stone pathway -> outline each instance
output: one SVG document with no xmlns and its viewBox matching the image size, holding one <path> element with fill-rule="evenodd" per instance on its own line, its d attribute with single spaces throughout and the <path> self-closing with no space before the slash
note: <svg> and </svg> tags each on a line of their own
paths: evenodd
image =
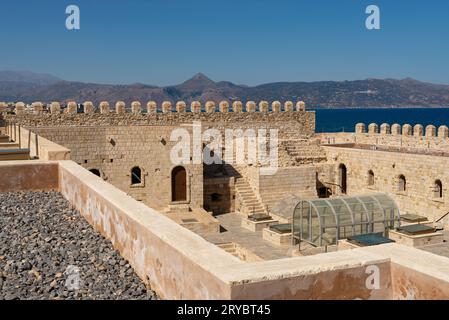
<svg viewBox="0 0 449 320">
<path fill-rule="evenodd" d="M 229 243 L 231 242 L 236 243 L 241 246 L 252 252 L 264 260 L 272 260 L 292 257 L 292 251 L 298 248 L 295 246 L 277 246 L 267 241 L 262 238 L 262 231 L 254 232 L 241 227 L 241 221 L 242 217 L 240 215 L 233 213 L 219 215 L 215 217 L 220 221 L 221 226 L 227 230 L 227 231 L 217 234 L 206 234 L 201 236 L 212 243 L 217 244 Z"/>
<path fill-rule="evenodd" d="M 419 248 L 419 249 L 436 254 L 442 256 L 449 257 L 449 231 L 443 231 L 443 235 L 445 242 L 440 244 L 432 245 Z"/>
</svg>

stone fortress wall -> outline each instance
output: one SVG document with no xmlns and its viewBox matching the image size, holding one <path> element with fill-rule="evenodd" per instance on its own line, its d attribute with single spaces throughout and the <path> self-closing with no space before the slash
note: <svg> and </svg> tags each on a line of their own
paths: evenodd
<svg viewBox="0 0 449 320">
<path fill-rule="evenodd" d="M 261 101 L 257 107 L 255 102 L 249 100 L 244 107 L 242 102 L 234 101 L 231 107 L 227 101 L 220 102 L 217 107 L 215 102 L 209 101 L 202 107 L 201 103 L 197 101 L 191 103 L 190 109 L 187 109 L 186 103 L 182 101 L 177 102 L 174 109 L 171 102 L 164 102 L 159 109 L 155 102 L 148 102 L 145 111 L 141 106 L 141 102 L 132 102 L 131 109 L 127 109 L 125 103 L 117 102 L 113 111 L 108 102 L 102 102 L 97 109 L 89 102 L 83 103 L 83 112 L 78 112 L 78 105 L 74 102 L 68 104 L 67 108 L 62 110 L 60 104 L 55 102 L 50 105 L 49 112 L 44 112 L 42 103 L 33 103 L 31 109 L 26 109 L 24 103 L 17 103 L 15 107 L 15 115 L 6 119 L 19 122 L 24 126 L 83 126 L 146 125 L 176 125 L 197 121 L 218 129 L 243 129 L 276 128 L 280 130 L 281 138 L 296 137 L 309 137 L 315 133 L 315 112 L 306 112 L 304 103 L 300 101 L 295 105 L 290 101 L 285 102 L 283 107 L 279 101 L 274 101 L 269 109 L 269 102 Z M 5 108 L 4 104 L 0 103 L 0 110 Z"/>
<path fill-rule="evenodd" d="M 169 152 L 175 143 L 170 141 L 170 133 L 181 126 L 191 132 L 192 121 L 200 121 L 203 131 L 209 128 L 226 129 L 245 128 L 258 129 L 279 129 L 279 169 L 274 176 L 262 176 L 258 166 L 241 167 L 237 169 L 247 181 L 258 201 L 270 210 L 281 198 L 292 195 L 305 198 L 317 197 L 321 193 L 320 189 L 328 189 L 330 195 L 337 196 L 342 194 L 340 164 L 347 168 L 347 181 L 346 194 L 360 194 L 378 192 L 386 192 L 396 200 L 402 211 L 424 215 L 435 221 L 449 211 L 447 189 L 449 175 L 445 173 L 449 163 L 445 153 L 449 147 L 449 130 L 445 125 L 438 128 L 434 126 L 387 124 L 357 124 L 354 133 L 331 133 L 315 134 L 315 112 L 306 112 L 303 103 L 286 102 L 283 109 L 280 102 L 273 102 L 270 110 L 267 102 L 261 102 L 258 109 L 254 102 L 248 102 L 245 109 L 242 103 L 237 101 L 230 106 L 227 102 L 207 102 L 204 107 L 198 102 L 193 102 L 188 111 L 185 102 L 178 102 L 174 112 L 172 103 L 164 102 L 159 112 L 156 103 L 149 102 L 144 113 L 140 103 L 134 102 L 129 111 L 123 102 L 117 102 L 114 112 L 105 101 L 96 109 L 91 103 L 84 103 L 84 113 L 77 113 L 77 104 L 71 102 L 63 113 L 57 103 L 52 104 L 48 113 L 43 112 L 42 104 L 34 103 L 31 112 L 26 112 L 23 104 L 16 105 L 17 115 L 5 117 L 7 121 L 14 121 L 37 132 L 45 138 L 70 149 L 72 159 L 87 169 L 98 169 L 102 178 L 155 209 L 164 209 L 172 204 L 170 183 L 172 167 L 169 157 Z M 185 166 L 188 172 L 189 206 L 194 207 L 224 207 L 230 211 L 239 210 L 238 195 L 233 180 L 225 176 L 205 177 L 203 165 L 191 164 Z M 131 185 L 130 170 L 136 166 L 142 167 L 142 184 Z M 406 191 L 398 190 L 399 176 L 405 177 L 407 185 Z M 221 190 L 220 201 L 213 203 L 209 200 Z M 438 180 L 442 189 L 442 196 L 435 196 Z M 369 174 L 374 174 L 374 184 L 368 184 Z"/>
<path fill-rule="evenodd" d="M 178 102 L 174 111 L 170 102 L 163 103 L 159 111 L 155 103 L 149 101 L 145 111 L 138 102 L 133 103 L 129 111 L 122 102 L 116 103 L 115 110 L 111 110 L 109 103 L 103 102 L 97 109 L 89 102 L 84 103 L 84 111 L 78 114 L 78 105 L 71 102 L 63 112 L 58 103 L 52 103 L 49 112 L 45 112 L 41 103 L 34 103 L 28 111 L 21 102 L 16 105 L 16 115 L 8 115 L 6 121 L 17 123 L 42 137 L 61 145 L 71 150 L 71 159 L 87 169 L 97 171 L 103 179 L 155 209 L 162 210 L 173 204 L 171 193 L 171 173 L 174 167 L 170 159 L 170 152 L 176 143 L 169 140 L 174 129 L 183 128 L 192 134 L 192 122 L 199 121 L 203 132 L 211 127 L 222 132 L 226 129 L 266 129 L 268 135 L 270 129 L 278 129 L 278 134 L 281 141 L 307 140 L 314 135 L 315 125 L 315 112 L 305 112 L 304 103 L 298 102 L 295 107 L 292 102 L 286 102 L 283 107 L 280 102 L 273 102 L 270 110 L 267 102 L 260 102 L 257 109 L 254 102 L 248 102 L 245 109 L 239 101 L 233 103 L 230 110 L 228 102 L 219 102 L 217 111 L 215 102 L 207 102 L 203 109 L 199 102 L 193 102 L 188 111 L 184 102 Z M 216 212 L 218 204 L 229 212 L 235 210 L 233 182 L 227 177 L 205 177 L 202 164 L 185 164 L 188 175 L 187 182 L 188 204 L 192 209 L 206 207 Z M 131 171 L 135 166 L 142 169 L 142 181 L 138 184 L 131 184 Z M 280 165 L 284 166 L 290 157 L 285 150 L 280 147 Z M 224 201 L 211 203 L 210 199 L 218 192 Z M 308 184 L 301 189 L 309 189 Z"/>
<path fill-rule="evenodd" d="M 325 133 L 317 135 L 326 151 L 328 161 L 334 163 L 333 190 L 335 195 L 341 193 L 341 178 L 339 172 L 339 166 L 344 165 L 347 171 L 347 194 L 367 194 L 377 192 L 385 192 L 394 198 L 403 213 L 413 213 L 425 216 L 434 221 L 439 219 L 449 212 L 449 174 L 447 169 L 449 165 L 449 131 L 447 126 L 436 127 L 432 125 L 425 127 L 419 124 L 415 125 L 384 124 L 380 125 L 373 123 L 367 126 L 361 123 L 356 125 L 354 133 Z M 406 183 L 405 191 L 400 185 L 403 177 Z"/>
</svg>

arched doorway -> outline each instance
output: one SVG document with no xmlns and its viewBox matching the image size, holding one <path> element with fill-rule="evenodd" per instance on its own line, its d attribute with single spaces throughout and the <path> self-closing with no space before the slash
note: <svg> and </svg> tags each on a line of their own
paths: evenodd
<svg viewBox="0 0 449 320">
<path fill-rule="evenodd" d="M 345 165 L 344 164 L 340 164 L 339 167 L 339 184 L 341 189 L 341 193 L 344 194 L 348 193 L 347 192 L 347 169 Z"/>
<path fill-rule="evenodd" d="M 172 171 L 171 178 L 172 200 L 173 201 L 175 202 L 180 201 L 186 201 L 187 199 L 187 176 L 185 168 L 181 166 L 177 166 L 179 167 L 175 167 Z"/>
</svg>

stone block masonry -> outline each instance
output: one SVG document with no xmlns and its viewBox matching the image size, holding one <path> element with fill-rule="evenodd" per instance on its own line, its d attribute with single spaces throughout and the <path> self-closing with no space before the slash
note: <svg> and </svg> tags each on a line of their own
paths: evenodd
<svg viewBox="0 0 449 320">
<path fill-rule="evenodd" d="M 206 130 L 208 127 L 220 130 L 229 129 L 240 129 L 244 130 L 249 129 L 279 129 L 279 138 L 302 138 L 312 136 L 315 130 L 315 112 L 296 112 L 262 113 L 258 112 L 248 113 L 244 112 L 236 113 L 230 112 L 228 113 L 162 113 L 148 114 L 126 113 L 115 113 L 107 114 L 99 113 L 77 114 L 61 113 L 63 114 L 30 114 L 24 113 L 6 116 L 6 121 L 17 123 L 25 127 L 57 127 L 74 126 L 78 127 L 85 126 L 121 126 L 140 125 L 163 126 L 174 126 L 189 123 L 191 124 L 196 121 L 201 122 Z"/>
</svg>

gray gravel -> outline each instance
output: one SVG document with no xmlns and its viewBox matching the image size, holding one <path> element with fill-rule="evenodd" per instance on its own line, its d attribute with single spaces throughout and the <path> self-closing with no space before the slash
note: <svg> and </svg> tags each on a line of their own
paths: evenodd
<svg viewBox="0 0 449 320">
<path fill-rule="evenodd" d="M 25 192 L 21 193 L 0 193 L 0 300 L 23 299 L 157 299 L 155 293 L 145 286 L 127 262 L 115 251 L 110 242 L 97 233 L 77 211 L 71 207 L 67 200 L 59 192 Z"/>
</svg>

